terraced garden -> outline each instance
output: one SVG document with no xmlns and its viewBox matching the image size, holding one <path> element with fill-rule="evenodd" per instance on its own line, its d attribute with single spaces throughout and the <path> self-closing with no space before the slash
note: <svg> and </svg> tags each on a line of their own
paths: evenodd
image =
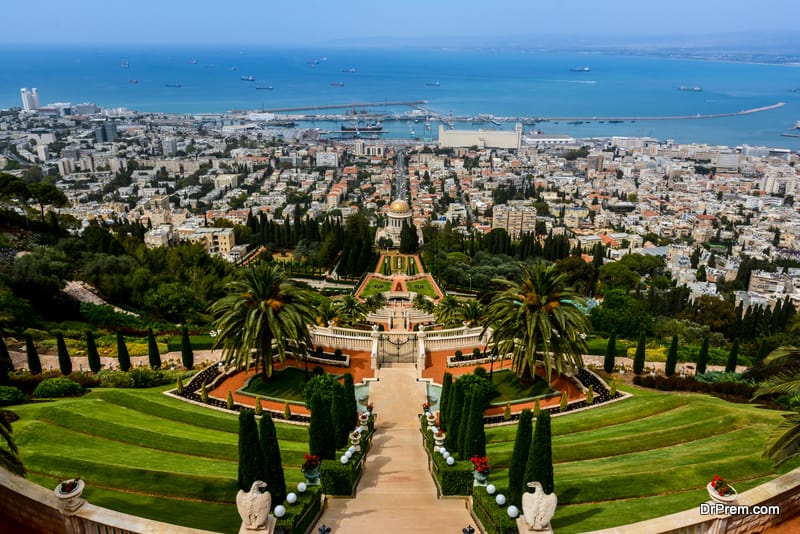
<svg viewBox="0 0 800 534">
<path fill-rule="evenodd" d="M 177 401 L 161 395 L 163 387 L 149 390 L 96 390 L 81 398 L 16 406 L 12 409 L 21 417 L 14 425 L 14 433 L 31 480 L 51 488 L 61 479 L 81 476 L 88 485 L 83 495 L 94 504 L 162 521 L 222 532 L 237 532 L 240 524 L 235 504 L 238 451 L 238 420 L 235 416 Z M 276 422 L 287 483 L 291 488 L 303 479 L 299 467 L 308 448 L 306 428 Z"/>
<path fill-rule="evenodd" d="M 714 475 L 723 475 L 741 492 L 779 475 L 769 461 L 761 460 L 761 450 L 766 437 L 781 419 L 780 413 L 748 405 L 734 404 L 704 395 L 656 393 L 636 388 L 634 398 L 603 408 L 552 419 L 555 489 L 560 503 L 552 524 L 556 532 L 582 532 L 634 522 L 691 508 L 708 499 L 705 487 Z M 505 486 L 516 429 L 513 425 L 487 429 L 487 454 L 493 466 L 490 480 L 499 487 Z M 781 474 L 799 465 L 798 461 L 779 469 Z"/>
</svg>

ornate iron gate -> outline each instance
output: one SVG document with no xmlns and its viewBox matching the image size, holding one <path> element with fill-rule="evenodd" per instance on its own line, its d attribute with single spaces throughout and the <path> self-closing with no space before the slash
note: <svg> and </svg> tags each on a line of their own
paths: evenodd
<svg viewBox="0 0 800 534">
<path fill-rule="evenodd" d="M 412 333 L 404 333 L 400 334 L 394 333 L 389 334 L 382 334 L 379 340 L 379 362 L 381 366 L 389 366 L 393 363 L 416 363 L 415 357 L 416 339 L 416 335 Z"/>
</svg>

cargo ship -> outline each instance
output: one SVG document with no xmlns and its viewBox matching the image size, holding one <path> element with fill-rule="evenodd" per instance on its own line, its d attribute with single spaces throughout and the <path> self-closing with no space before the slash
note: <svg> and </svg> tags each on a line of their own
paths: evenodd
<svg viewBox="0 0 800 534">
<path fill-rule="evenodd" d="M 382 123 L 378 121 L 367 121 L 359 120 L 351 123 L 341 125 L 341 131 L 346 132 L 382 132 L 383 130 Z"/>
</svg>

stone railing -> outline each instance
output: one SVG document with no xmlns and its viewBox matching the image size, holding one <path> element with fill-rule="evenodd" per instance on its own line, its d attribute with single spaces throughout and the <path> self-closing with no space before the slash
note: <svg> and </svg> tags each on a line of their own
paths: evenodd
<svg viewBox="0 0 800 534">
<path fill-rule="evenodd" d="M 313 346 L 321 346 L 335 349 L 338 348 L 344 351 L 367 351 L 371 350 L 372 344 L 372 332 L 363 330 L 349 329 L 335 327 L 331 328 L 318 327 L 313 329 L 311 333 L 312 341 Z"/>
<path fill-rule="evenodd" d="M 69 511 L 51 489 L 47 489 L 27 480 L 0 469 L 0 524 L 3 532 L 19 532 L 49 534 L 84 534 L 88 533 L 121 534 L 141 533 L 146 534 L 168 533 L 183 534 L 212 534 L 212 532 L 173 525 L 119 512 L 93 505 L 84 501 L 79 501 L 79 507 Z"/>
<path fill-rule="evenodd" d="M 437 331 L 426 331 L 426 349 L 429 351 L 435 351 L 465 349 L 470 349 L 485 345 L 489 337 L 481 335 L 482 327 L 472 328 L 462 327 L 462 328 Z"/>
<path fill-rule="evenodd" d="M 737 509 L 741 513 L 714 513 L 713 509 L 705 511 L 712 513 L 705 515 L 701 514 L 701 503 L 689 510 L 640 522 L 607 529 L 595 532 L 603 534 L 618 534 L 638 532 L 673 534 L 691 533 L 702 534 L 706 533 L 747 534 L 754 532 L 760 532 L 800 513 L 800 467 L 784 475 L 738 495 L 735 505 L 744 507 L 752 512 L 754 506 L 775 507 L 771 511 L 766 507 L 767 513 L 756 515 L 746 512 L 744 508 Z"/>
</svg>

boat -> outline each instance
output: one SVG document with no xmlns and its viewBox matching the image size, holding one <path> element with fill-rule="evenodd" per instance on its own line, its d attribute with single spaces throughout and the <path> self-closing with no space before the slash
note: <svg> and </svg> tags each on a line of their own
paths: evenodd
<svg viewBox="0 0 800 534">
<path fill-rule="evenodd" d="M 436 81 L 437 82 L 427 82 L 425 86 L 438 87 L 440 86 L 440 82 Z"/>
<path fill-rule="evenodd" d="M 189 61 L 189 64 L 195 65 L 199 63 L 198 62 L 196 59 L 193 59 Z"/>
<path fill-rule="evenodd" d="M 682 85 L 678 87 L 679 92 L 680 91 L 687 92 L 701 92 L 703 91 L 702 87 L 698 86 L 688 86 Z"/>
<path fill-rule="evenodd" d="M 182 86 L 183 85 L 179 83 L 176 83 L 172 84 L 165 84 L 165 87 L 176 88 L 181 88 Z"/>
<path fill-rule="evenodd" d="M 246 81 L 251 82 L 255 81 L 255 77 L 251 75 L 247 76 L 241 76 L 240 79 L 242 81 Z"/>
<path fill-rule="evenodd" d="M 342 72 L 349 73 L 355 73 L 356 71 L 356 69 L 352 67 L 344 69 L 342 69 Z"/>
<path fill-rule="evenodd" d="M 125 61 L 126 62 L 122 62 L 119 66 L 120 68 L 127 69 L 129 68 L 129 62 Z"/>
<path fill-rule="evenodd" d="M 350 123 L 341 125 L 341 131 L 346 132 L 383 132 L 383 127 L 381 121 L 370 121 L 358 120 Z"/>
<path fill-rule="evenodd" d="M 293 127 L 297 124 L 294 120 L 288 119 L 274 119 L 264 123 L 268 126 L 279 127 Z"/>
<path fill-rule="evenodd" d="M 130 84 L 137 84 L 139 83 L 137 79 L 129 79 L 128 82 Z"/>
<path fill-rule="evenodd" d="M 791 129 L 798 130 L 800 130 L 800 120 L 799 120 L 795 122 L 795 123 Z"/>
<path fill-rule="evenodd" d="M 339 87 L 343 87 L 345 84 L 342 82 L 331 82 L 330 85 L 332 86 Z"/>
<path fill-rule="evenodd" d="M 273 86 L 271 85 L 257 85 L 256 88 L 258 90 L 273 90 Z"/>
<path fill-rule="evenodd" d="M 570 68 L 570 71 L 575 72 L 590 72 L 590 68 L 587 66 L 578 66 L 580 67 L 576 67 Z"/>
</svg>

